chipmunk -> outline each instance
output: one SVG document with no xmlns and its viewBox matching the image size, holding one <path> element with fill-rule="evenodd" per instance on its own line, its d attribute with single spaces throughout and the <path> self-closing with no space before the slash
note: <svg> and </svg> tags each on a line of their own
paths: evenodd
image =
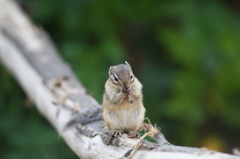
<svg viewBox="0 0 240 159">
<path fill-rule="evenodd" d="M 139 81 L 134 75 L 132 71 L 131 67 L 126 61 L 125 64 L 115 65 L 117 66 L 111 66 L 109 70 L 109 77 L 105 84 L 105 89 L 103 97 L 103 118 L 106 125 L 106 128 L 110 131 L 110 135 L 119 136 L 123 133 L 127 132 L 129 135 L 129 137 L 134 137 L 133 134 L 138 135 L 136 131 L 138 130 L 143 122 L 145 115 L 145 109 L 142 102 L 143 97 L 142 94 L 142 85 Z"/>
</svg>

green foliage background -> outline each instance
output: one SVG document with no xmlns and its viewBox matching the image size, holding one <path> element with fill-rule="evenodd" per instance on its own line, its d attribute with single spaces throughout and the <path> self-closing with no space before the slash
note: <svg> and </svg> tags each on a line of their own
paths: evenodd
<svg viewBox="0 0 240 159">
<path fill-rule="evenodd" d="M 108 77 L 108 70 L 109 66 L 122 63 L 126 60 L 131 64 L 136 75 L 143 84 L 144 103 L 147 110 L 147 115 L 152 123 L 156 123 L 171 143 L 179 145 L 206 147 L 225 152 L 231 152 L 232 148 L 240 146 L 240 81 L 240 30 L 240 6 L 239 2 L 231 0 L 224 0 L 220 1 L 214 0 L 206 1 L 188 0 L 182 1 L 168 0 L 135 0 L 131 1 L 119 0 L 112 1 L 108 0 L 24 0 L 19 3 L 36 24 L 43 27 L 51 36 L 63 58 L 70 63 L 79 79 L 101 104 L 101 101 L 104 83 Z M 46 159 L 54 158 L 65 159 L 77 158 L 65 144 L 61 138 L 42 116 L 38 113 L 35 107 L 31 107 L 27 101 L 27 97 L 18 85 L 1 65 L 0 84 L 0 151 L 0 158 L 7 159 L 23 158 Z"/>
</svg>

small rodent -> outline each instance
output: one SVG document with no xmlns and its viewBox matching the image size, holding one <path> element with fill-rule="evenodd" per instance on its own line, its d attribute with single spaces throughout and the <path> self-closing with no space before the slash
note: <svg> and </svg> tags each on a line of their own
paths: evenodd
<svg viewBox="0 0 240 159">
<path fill-rule="evenodd" d="M 134 75 L 132 71 L 131 67 L 126 61 L 125 64 L 115 65 L 117 66 L 111 66 L 109 70 L 109 77 L 105 84 L 105 89 L 103 97 L 103 118 L 105 123 L 108 130 L 119 132 L 116 134 L 121 134 L 126 131 L 129 135 L 138 130 L 143 122 L 145 115 L 145 109 L 142 102 L 143 97 L 142 94 L 142 85 L 139 81 Z"/>
</svg>

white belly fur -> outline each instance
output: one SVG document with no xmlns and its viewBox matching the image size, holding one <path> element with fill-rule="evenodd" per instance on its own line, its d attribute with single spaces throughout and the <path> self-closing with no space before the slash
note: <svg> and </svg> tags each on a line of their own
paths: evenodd
<svg viewBox="0 0 240 159">
<path fill-rule="evenodd" d="M 119 110 L 114 112 L 112 116 L 112 121 L 114 121 L 115 122 L 111 124 L 111 129 L 116 130 L 124 130 L 133 131 L 138 129 L 142 123 L 144 119 L 145 109 L 143 106 L 138 106 L 140 107 L 136 107 L 124 109 L 119 109 Z"/>
</svg>

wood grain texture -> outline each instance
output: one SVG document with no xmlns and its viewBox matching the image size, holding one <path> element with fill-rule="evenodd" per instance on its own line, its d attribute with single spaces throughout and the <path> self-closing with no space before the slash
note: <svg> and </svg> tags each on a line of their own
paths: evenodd
<svg viewBox="0 0 240 159">
<path fill-rule="evenodd" d="M 0 0 L 0 59 L 3 65 L 11 72 L 28 96 L 36 105 L 38 109 L 41 113 L 56 129 L 69 146 L 77 155 L 83 159 L 87 158 L 102 159 L 124 158 L 124 154 L 131 150 L 138 141 L 137 139 L 130 139 L 124 134 L 120 139 L 121 143 L 120 147 L 104 145 L 100 137 L 100 130 L 103 126 L 103 121 L 99 121 L 84 125 L 78 125 L 76 128 L 69 131 L 63 132 L 63 128 L 73 115 L 73 110 L 81 112 L 86 111 L 94 107 L 102 107 L 87 92 L 83 85 L 79 82 L 68 64 L 61 59 L 56 49 L 47 34 L 42 30 L 32 24 L 14 1 L 8 0 Z M 150 149 L 139 149 L 133 158 L 144 159 L 142 158 L 151 159 L 159 158 L 164 159 L 212 159 L 240 159 L 240 157 L 213 151 L 209 151 L 197 148 L 184 147 L 171 145 L 154 146 Z M 148 146 L 151 144 L 145 142 Z"/>
</svg>

